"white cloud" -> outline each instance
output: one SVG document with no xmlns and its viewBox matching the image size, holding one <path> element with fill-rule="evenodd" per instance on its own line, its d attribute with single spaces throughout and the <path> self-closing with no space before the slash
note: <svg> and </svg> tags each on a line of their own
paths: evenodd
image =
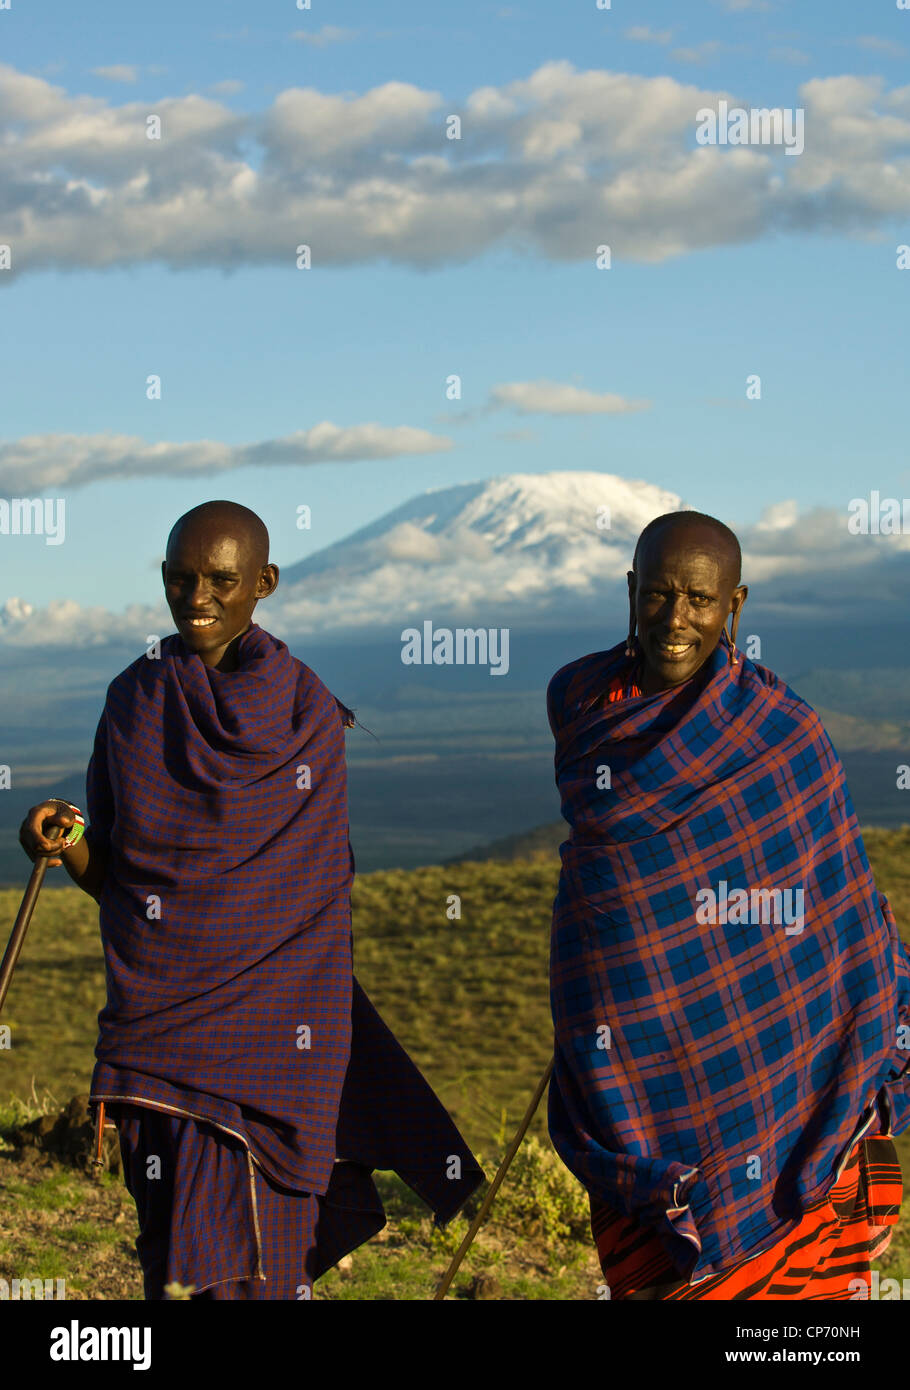
<svg viewBox="0 0 910 1390">
<path fill-rule="evenodd" d="M 138 69 L 132 65 L 121 64 L 102 67 L 92 68 L 92 74 L 114 82 L 125 83 L 135 83 L 138 75 Z"/>
<path fill-rule="evenodd" d="M 895 40 L 882 38 L 874 35 L 862 35 L 844 41 L 867 51 L 876 52 L 888 56 L 901 57 L 905 55 L 907 51 L 906 46 Z"/>
<path fill-rule="evenodd" d="M 553 628 L 571 618 L 603 620 L 607 608 L 623 605 L 624 582 L 638 533 L 652 517 L 684 507 L 680 497 L 652 485 L 603 473 L 563 471 L 536 475 L 518 474 L 421 494 L 378 521 L 295 566 L 284 566 L 278 591 L 260 611 L 260 620 L 297 636 L 343 634 L 387 628 L 419 616 L 498 613 L 499 619 Z M 887 612 L 903 613 L 910 536 L 852 536 L 847 530 L 847 510 L 816 508 L 803 512 L 790 500 L 770 504 L 755 523 L 733 523 L 744 551 L 743 581 L 750 586 L 750 605 L 816 620 L 829 621 L 841 605 L 878 604 Z M 149 633 L 161 635 L 174 629 L 163 601 L 114 613 L 62 599 L 38 609 L 23 594 L 0 607 L 0 647 L 85 647 L 121 640 L 141 650 Z M 602 529 L 599 513 L 609 510 L 609 527 Z"/>
<path fill-rule="evenodd" d="M 52 600 L 45 607 L 37 608 L 15 596 L 0 607 L 0 646 L 20 648 L 71 648 L 98 647 L 117 642 L 127 642 L 142 650 L 147 634 L 162 635 L 175 629 L 165 603 L 154 605 L 132 605 L 120 614 L 98 606 L 85 607 L 70 599 Z"/>
<path fill-rule="evenodd" d="M 318 47 L 324 47 L 331 43 L 350 40 L 356 37 L 356 31 L 346 29 L 330 25 L 323 25 L 319 31 L 308 31 L 302 30 L 293 32 L 292 38 L 311 46 Z"/>
<path fill-rule="evenodd" d="M 671 57 L 679 62 L 694 64 L 702 64 L 717 58 L 723 52 L 730 51 L 732 46 L 720 40 L 705 40 L 696 45 L 679 47 L 672 51 Z"/>
<path fill-rule="evenodd" d="M 210 91 L 218 95 L 234 95 L 245 89 L 245 84 L 242 80 L 236 79 L 225 79 L 213 84 L 210 88 Z"/>
<path fill-rule="evenodd" d="M 791 499 L 769 505 L 763 510 L 758 521 L 754 527 L 755 532 L 787 530 L 795 525 L 799 516 L 799 508 L 795 500 Z"/>
<path fill-rule="evenodd" d="M 528 443 L 537 440 L 537 433 L 533 429 L 527 428 L 503 431 L 496 434 L 496 438 L 508 443 Z"/>
<path fill-rule="evenodd" d="M 803 66 L 811 62 L 811 56 L 804 51 L 791 46 L 783 46 L 771 50 L 769 55 L 773 61 L 785 63 L 795 66 Z"/>
<path fill-rule="evenodd" d="M 114 105 L 0 64 L 0 185 L 4 190 L 3 240 L 11 245 L 11 278 L 28 270 L 164 263 L 173 267 L 278 264 L 293 270 L 303 227 L 317 273 L 324 266 L 386 261 L 419 268 L 465 262 L 501 245 L 528 248 L 551 260 L 594 264 L 595 247 L 608 239 L 615 258 L 655 263 L 708 247 L 749 242 L 784 231 L 868 237 L 895 219 L 910 217 L 910 103 L 903 89 L 849 75 L 806 82 L 797 95 L 806 112 L 806 152 L 787 159 L 779 147 L 695 147 L 696 112 L 723 97 L 743 105 L 737 94 L 677 80 L 600 70 L 581 71 L 558 60 L 501 87 L 480 87 L 460 100 L 404 82 L 388 82 L 362 93 L 324 93 L 312 87 L 287 88 L 262 115 L 234 112 L 217 100 L 195 94 Z M 716 40 L 683 51 L 694 62 L 718 53 Z M 146 140 L 146 119 L 152 112 L 162 119 L 162 141 Z M 461 114 L 461 140 L 446 139 L 446 116 Z"/>
<path fill-rule="evenodd" d="M 560 415 L 573 414 L 616 414 L 640 411 L 650 407 L 651 402 L 646 400 L 634 400 L 610 393 L 599 393 L 556 382 L 542 380 L 534 382 L 505 383 L 493 387 L 490 394 L 493 402 L 497 405 L 513 409 L 525 414 L 536 413 Z"/>
<path fill-rule="evenodd" d="M 109 433 L 93 435 L 35 435 L 0 443 L 0 491 L 13 495 L 30 495 L 48 488 L 78 487 L 100 479 L 158 476 L 186 477 L 254 466 L 299 465 L 370 460 L 436 453 L 451 448 L 451 440 L 411 426 L 383 426 L 372 422 L 343 428 L 325 420 L 309 429 L 296 431 L 285 437 L 234 446 L 211 440 L 147 443 L 139 437 Z"/>
<path fill-rule="evenodd" d="M 624 36 L 627 40 L 665 45 L 671 43 L 673 31 L 669 29 L 655 30 L 645 24 L 638 26 L 632 26 L 624 31 Z"/>
</svg>

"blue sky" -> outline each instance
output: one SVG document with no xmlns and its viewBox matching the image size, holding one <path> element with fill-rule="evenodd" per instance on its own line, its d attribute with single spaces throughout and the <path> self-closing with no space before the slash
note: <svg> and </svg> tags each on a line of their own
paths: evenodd
<svg viewBox="0 0 910 1390">
<path fill-rule="evenodd" d="M 906 331 L 910 277 L 895 270 L 895 246 L 910 239 L 910 15 L 892 4 L 752 3 L 517 5 L 287 4 L 28 5 L 0 12 L 0 134 L 13 137 L 14 187 L 0 202 L 0 241 L 13 244 L 14 272 L 0 275 L 3 332 L 1 497 L 25 496 L 15 447 L 42 466 L 66 455 L 66 437 L 127 436 L 145 444 L 251 446 L 320 425 L 426 431 L 436 451 L 401 453 L 386 438 L 376 457 L 287 465 L 263 462 L 186 477 L 177 462 L 122 481 L 65 479 L 47 493 L 67 499 L 67 543 L 0 537 L 0 605 L 13 594 L 37 606 L 64 597 L 113 609 L 158 598 L 157 565 L 169 525 L 186 508 L 221 495 L 255 506 L 271 529 L 276 562 L 288 565 L 425 489 L 513 472 L 599 469 L 660 485 L 736 526 L 782 500 L 841 509 L 872 486 L 899 498 L 910 491 L 906 451 Z M 807 107 L 806 156 L 736 166 L 728 149 L 698 197 L 685 191 L 683 162 L 695 145 L 678 113 L 692 92 L 758 106 Z M 269 217 L 239 222 L 207 213 L 213 192 L 245 164 L 250 177 L 268 175 L 276 223 L 303 188 L 309 201 L 282 226 L 287 257 L 269 241 Z M 587 196 L 538 207 L 556 180 L 576 178 L 594 190 L 607 178 L 622 219 L 612 270 L 600 273 L 580 248 L 597 241 Z M 650 405 L 617 413 L 526 410 L 497 400 L 497 387 L 543 381 Z M 331 180 L 354 225 L 373 178 L 393 184 L 347 240 L 328 214 L 316 238 L 313 271 L 294 270 L 293 239 L 307 240 L 306 215 Z M 619 120 L 626 149 L 618 167 L 597 143 L 597 111 Z M 475 95 L 484 88 L 525 111 L 501 129 Z M 126 146 L 146 112 L 165 111 L 165 140 Z M 463 149 L 432 140 L 450 111 L 464 119 Z M 626 74 L 630 91 L 594 89 L 585 74 Z M 424 176 L 454 208 L 451 217 L 433 211 Z M 556 154 L 527 153 L 527 121 Z M 577 119 L 586 127 L 581 154 L 560 123 Z M 762 401 L 745 401 L 746 376 L 762 376 Z M 147 374 L 162 375 L 162 400 L 145 400 Z M 460 403 L 444 398 L 450 372 L 464 379 Z M 297 504 L 312 506 L 312 530 L 295 530 Z M 429 206 L 419 223 L 407 221 L 410 196 Z M 342 104 L 288 101 L 296 88 Z M 123 191 L 158 159 L 151 184 Z M 638 134 L 622 123 L 639 111 L 647 128 Z M 385 209 L 402 236 L 380 234 Z M 415 152 L 430 172 L 406 171 Z M 332 153 L 338 130 L 352 141 Z"/>
</svg>

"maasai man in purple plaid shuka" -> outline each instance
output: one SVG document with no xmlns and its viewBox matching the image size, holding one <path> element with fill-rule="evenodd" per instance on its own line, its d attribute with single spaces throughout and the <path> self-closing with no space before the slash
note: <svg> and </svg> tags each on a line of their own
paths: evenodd
<svg viewBox="0 0 910 1390">
<path fill-rule="evenodd" d="M 561 1157 L 591 1193 L 593 1212 L 608 1207 L 640 1225 L 642 1248 L 657 1238 L 681 1277 L 694 1286 L 768 1250 L 795 1229 L 807 1204 L 829 1192 L 861 1135 L 897 1135 L 910 1121 L 910 964 L 886 899 L 875 887 L 840 763 L 815 713 L 770 671 L 735 652 L 736 627 L 745 597 L 737 538 L 718 521 L 694 512 L 660 517 L 642 532 L 629 576 L 629 642 L 573 662 L 554 676 L 547 695 L 563 814 L 570 825 L 551 930 L 551 995 L 557 1048 L 549 1104 L 550 1134 Z"/>
<path fill-rule="evenodd" d="M 252 607 L 278 585 L 264 525 L 249 509 L 220 501 L 194 509 L 174 526 L 162 571 L 177 632 L 123 671 L 110 685 L 87 776 L 88 845 L 63 852 L 73 879 L 99 899 L 109 999 L 102 1013 L 91 1094 L 118 1123 L 127 1184 L 136 1202 L 141 1230 L 137 1243 L 148 1298 L 161 1298 L 172 1281 L 210 1298 L 308 1299 L 315 1278 L 386 1224 L 371 1170 L 395 1169 L 444 1222 L 457 1212 L 483 1175 L 443 1107 L 353 980 L 350 906 L 353 860 L 348 837 L 344 729 L 354 719 L 286 646 L 251 621 Z"/>
</svg>

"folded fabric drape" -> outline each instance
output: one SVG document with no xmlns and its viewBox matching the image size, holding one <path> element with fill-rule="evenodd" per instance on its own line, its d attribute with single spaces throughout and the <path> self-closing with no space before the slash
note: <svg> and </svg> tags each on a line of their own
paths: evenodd
<svg viewBox="0 0 910 1390">
<path fill-rule="evenodd" d="M 609 702 L 602 693 L 632 666 L 621 644 L 563 667 L 548 687 L 548 710 L 556 742 L 555 771 L 570 835 L 564 845 L 551 937 L 551 996 L 557 1053 L 549 1105 L 550 1132 L 559 1154 L 595 1198 L 658 1232 L 680 1271 L 696 1279 L 724 1270 L 794 1228 L 806 1206 L 830 1188 L 857 1138 L 868 1132 L 899 1133 L 910 1121 L 910 964 L 887 900 L 876 890 L 839 760 L 815 712 L 774 674 L 743 656 L 732 669 L 721 645 L 692 680 L 657 694 Z"/>
<path fill-rule="evenodd" d="M 350 898 L 354 866 L 349 842 L 344 745 L 345 712 L 315 674 L 274 637 L 253 623 L 240 640 L 235 671 L 211 669 L 175 635 L 162 640 L 158 658 L 140 657 L 110 683 L 87 775 L 89 839 L 109 852 L 109 867 L 99 905 L 109 998 L 101 1014 L 90 1097 L 195 1120 L 238 1142 L 271 1181 L 292 1192 L 326 1195 L 339 1157 L 368 1172 L 375 1167 L 395 1168 L 426 1199 L 441 1221 L 450 1218 L 479 1183 L 483 1174 L 443 1107 L 353 979 Z M 369 1234 L 377 1228 L 372 1184 L 366 1190 Z M 200 1271 L 205 1280 L 231 1277 L 215 1266 Z M 325 1241 L 326 1250 L 352 1238 L 348 1231 Z"/>
</svg>

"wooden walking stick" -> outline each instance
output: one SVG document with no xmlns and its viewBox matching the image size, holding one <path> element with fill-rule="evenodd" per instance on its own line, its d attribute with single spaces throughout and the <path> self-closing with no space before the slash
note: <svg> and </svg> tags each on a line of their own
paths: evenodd
<svg viewBox="0 0 910 1390">
<path fill-rule="evenodd" d="M 32 871 L 0 968 L 0 1010 L 2 1010 L 13 973 L 23 946 L 28 927 L 47 868 L 47 856 L 36 856 Z M 100 1101 L 96 1117 L 92 1164 L 93 1176 L 98 1177 L 103 1166 L 102 1148 L 104 1128 L 115 1128 L 112 1123 L 105 1121 L 105 1103 Z M 63 833 L 63 827 L 54 824 L 48 828 L 46 838 L 56 841 Z"/>
<path fill-rule="evenodd" d="M 36 856 L 31 874 L 0 968 L 0 1011 L 3 1007 L 11 979 L 22 948 L 33 911 L 47 868 L 47 859 L 43 856 Z M 63 831 L 61 826 L 55 825 L 49 827 L 46 838 L 53 840 L 57 839 Z"/>
<path fill-rule="evenodd" d="M 105 1116 L 105 1101 L 98 1101 L 95 1116 L 93 1154 L 91 1165 L 93 1179 L 99 1182 L 104 1165 L 103 1154 L 104 1128 L 117 1128 L 112 1122 L 107 1122 Z"/>
<path fill-rule="evenodd" d="M 551 1076 L 554 1064 L 552 1056 L 540 1080 L 522 1121 L 508 1149 L 479 1210 L 443 1277 L 434 1295 L 434 1301 L 443 1300 L 462 1261 L 492 1205 L 493 1200 L 529 1126 Z"/>
</svg>

